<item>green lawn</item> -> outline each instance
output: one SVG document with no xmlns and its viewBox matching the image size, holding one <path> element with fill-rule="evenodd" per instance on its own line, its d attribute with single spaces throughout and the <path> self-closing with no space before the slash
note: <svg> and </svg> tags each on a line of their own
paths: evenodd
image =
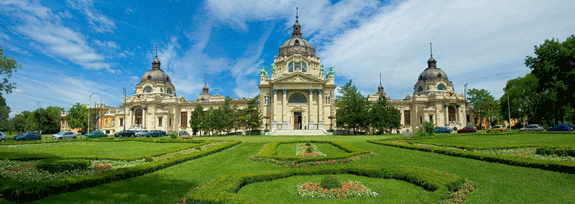
<svg viewBox="0 0 575 204">
<path fill-rule="evenodd" d="M 421 139 L 412 142 L 419 143 L 432 144 L 440 146 L 449 146 L 462 147 L 474 149 L 495 148 L 503 148 L 513 146 L 517 147 L 522 146 L 570 146 L 575 147 L 575 135 L 571 134 L 521 134 L 501 135 L 479 134 L 463 134 L 452 137 L 448 137 L 429 139 Z"/>
<path fill-rule="evenodd" d="M 292 168 L 265 162 L 250 161 L 250 157 L 260 151 L 261 147 L 269 141 L 294 140 L 338 140 L 374 152 L 375 156 L 367 157 L 352 163 L 337 165 L 374 165 L 384 167 L 424 167 L 446 172 L 467 178 L 478 185 L 465 203 L 575 203 L 575 174 L 566 174 L 531 168 L 513 166 L 470 159 L 379 145 L 366 142 L 366 140 L 398 137 L 396 136 L 385 136 L 341 136 L 306 137 L 302 136 L 291 137 L 287 136 L 239 136 L 242 143 L 224 151 L 177 165 L 142 176 L 48 197 L 33 203 L 175 203 L 193 189 L 221 176 L 229 174 L 266 172 Z M 249 195 L 252 199 L 275 203 L 418 203 L 426 201 L 428 192 L 417 186 L 398 180 L 375 179 L 346 175 L 339 176 L 361 181 L 382 196 L 371 198 L 335 200 L 315 199 L 301 199 L 296 197 L 295 186 L 300 182 L 320 180 L 322 176 L 296 176 L 248 185 L 238 193 Z M 200 139 L 237 139 L 237 135 L 226 137 L 200 137 Z M 475 140 L 462 140 L 457 137 L 452 137 L 466 145 L 474 144 Z M 497 136 L 487 135 L 490 139 L 505 141 Z M 512 139 L 508 143 L 517 143 L 517 139 Z M 128 152 L 135 152 L 130 148 L 126 148 Z M 171 143 L 161 143 L 160 145 L 168 145 Z M 533 142 L 535 138 L 527 137 Z M 521 135 L 513 138 L 520 138 L 525 135 Z M 557 135 L 543 135 L 548 137 Z M 445 140 L 450 138 L 439 138 Z M 327 151 L 320 147 L 322 151 Z"/>
<path fill-rule="evenodd" d="M 327 155 L 328 156 L 337 156 L 342 155 L 348 153 L 343 150 L 331 144 L 327 143 L 312 143 L 318 147 L 319 151 Z M 277 155 L 288 156 L 295 156 L 296 154 L 296 144 L 299 144 L 297 143 L 288 143 L 286 144 L 280 144 L 277 149 L 278 153 Z"/>
<path fill-rule="evenodd" d="M 113 142 L 85 142 L 80 141 L 76 142 L 60 142 L 41 144 L 26 144 L 4 145 L 0 147 L 0 159 L 20 158 L 27 156 L 38 156 L 42 157 L 59 156 L 88 157 L 107 157 L 128 158 L 163 152 L 188 146 L 196 145 L 195 144 L 185 143 L 160 143 L 133 141 Z"/>
</svg>

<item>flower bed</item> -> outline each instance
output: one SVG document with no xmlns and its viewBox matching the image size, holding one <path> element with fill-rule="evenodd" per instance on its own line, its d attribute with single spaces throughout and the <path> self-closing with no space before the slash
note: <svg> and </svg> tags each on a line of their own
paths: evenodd
<svg viewBox="0 0 575 204">
<path fill-rule="evenodd" d="M 271 142 L 264 145 L 257 154 L 249 158 L 254 161 L 260 161 L 274 163 L 280 165 L 294 167 L 298 167 L 315 166 L 324 165 L 353 162 L 359 159 L 375 155 L 375 153 L 341 142 L 333 141 L 285 141 L 281 142 Z M 281 144 L 288 144 L 290 143 L 329 143 L 349 153 L 337 156 L 313 157 L 289 156 L 277 155 L 277 147 Z"/>
<path fill-rule="evenodd" d="M 297 143 L 296 146 L 296 156 L 307 157 L 313 157 L 324 156 L 328 156 L 317 149 L 319 148 L 314 144 L 309 145 L 311 146 L 307 146 L 306 143 Z M 312 152 L 310 153 L 307 152 L 308 147 L 312 149 Z"/>
<path fill-rule="evenodd" d="M 475 182 L 467 181 L 464 183 L 457 189 L 449 192 L 448 196 L 438 203 L 443 204 L 450 204 L 455 203 L 459 204 L 464 202 L 474 190 L 474 187 L 478 185 Z"/>
<path fill-rule="evenodd" d="M 374 197 L 379 195 L 378 193 L 373 191 L 367 187 L 363 185 L 358 181 L 349 181 L 345 182 L 342 182 L 342 188 L 323 189 L 319 184 L 310 182 L 305 184 L 301 183 L 297 186 L 298 196 L 304 198 L 334 198 L 357 197 Z"/>
</svg>

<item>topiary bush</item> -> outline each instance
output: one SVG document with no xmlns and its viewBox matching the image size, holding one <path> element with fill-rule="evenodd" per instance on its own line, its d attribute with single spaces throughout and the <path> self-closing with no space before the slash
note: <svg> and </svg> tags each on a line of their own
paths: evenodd
<svg viewBox="0 0 575 204">
<path fill-rule="evenodd" d="M 305 145 L 306 146 L 311 146 L 310 142 L 306 142 Z"/>
<path fill-rule="evenodd" d="M 313 153 L 314 149 L 313 151 L 313 147 L 309 146 L 308 147 L 306 150 L 306 153 Z"/>
<path fill-rule="evenodd" d="M 435 127 L 434 123 L 430 122 L 426 122 L 424 123 L 423 124 L 423 130 L 427 133 L 431 135 L 435 132 Z"/>
<path fill-rule="evenodd" d="M 173 139 L 177 139 L 177 136 L 175 132 L 173 132 L 170 134 L 170 138 Z"/>
<path fill-rule="evenodd" d="M 36 163 L 35 167 L 39 170 L 47 171 L 51 173 L 55 173 L 74 170 L 76 169 L 83 170 L 87 170 L 91 163 L 89 160 L 77 159 L 70 159 L 66 160 L 60 159 L 45 159 Z"/>
<path fill-rule="evenodd" d="M 154 161 L 153 158 L 154 157 L 148 156 L 147 156 L 144 158 L 146 162 L 150 162 Z"/>
<path fill-rule="evenodd" d="M 329 175 L 325 177 L 321 180 L 320 186 L 326 189 L 333 189 L 342 188 L 342 186 L 341 182 L 338 178 L 333 175 Z"/>
</svg>

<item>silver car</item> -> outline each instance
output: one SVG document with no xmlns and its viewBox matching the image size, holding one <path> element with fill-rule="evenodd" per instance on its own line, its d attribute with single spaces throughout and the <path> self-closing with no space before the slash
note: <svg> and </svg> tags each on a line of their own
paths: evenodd
<svg viewBox="0 0 575 204">
<path fill-rule="evenodd" d="M 147 130 L 139 130 L 141 131 L 136 131 L 135 134 L 136 137 L 146 137 L 146 135 L 151 131 Z"/>
<path fill-rule="evenodd" d="M 7 138 L 7 137 L 4 133 L 0 131 L 0 142 L 6 142 Z"/>
<path fill-rule="evenodd" d="M 541 125 L 537 124 L 531 124 L 525 127 L 520 129 L 519 131 L 543 131 L 543 127 Z"/>
<path fill-rule="evenodd" d="M 53 135 L 52 138 L 53 140 L 62 139 L 76 139 L 77 137 L 76 133 L 72 131 L 62 131 L 58 133 Z"/>
</svg>

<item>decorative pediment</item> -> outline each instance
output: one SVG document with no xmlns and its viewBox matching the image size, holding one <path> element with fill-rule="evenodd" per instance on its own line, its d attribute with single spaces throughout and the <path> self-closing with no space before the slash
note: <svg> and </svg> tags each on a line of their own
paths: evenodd
<svg viewBox="0 0 575 204">
<path fill-rule="evenodd" d="M 279 83 L 285 83 L 308 84 L 319 84 L 324 83 L 324 81 L 320 79 L 304 74 L 300 73 L 294 73 L 294 74 L 286 76 L 281 77 L 277 79 L 272 80 L 272 83 L 278 84 Z"/>
</svg>

